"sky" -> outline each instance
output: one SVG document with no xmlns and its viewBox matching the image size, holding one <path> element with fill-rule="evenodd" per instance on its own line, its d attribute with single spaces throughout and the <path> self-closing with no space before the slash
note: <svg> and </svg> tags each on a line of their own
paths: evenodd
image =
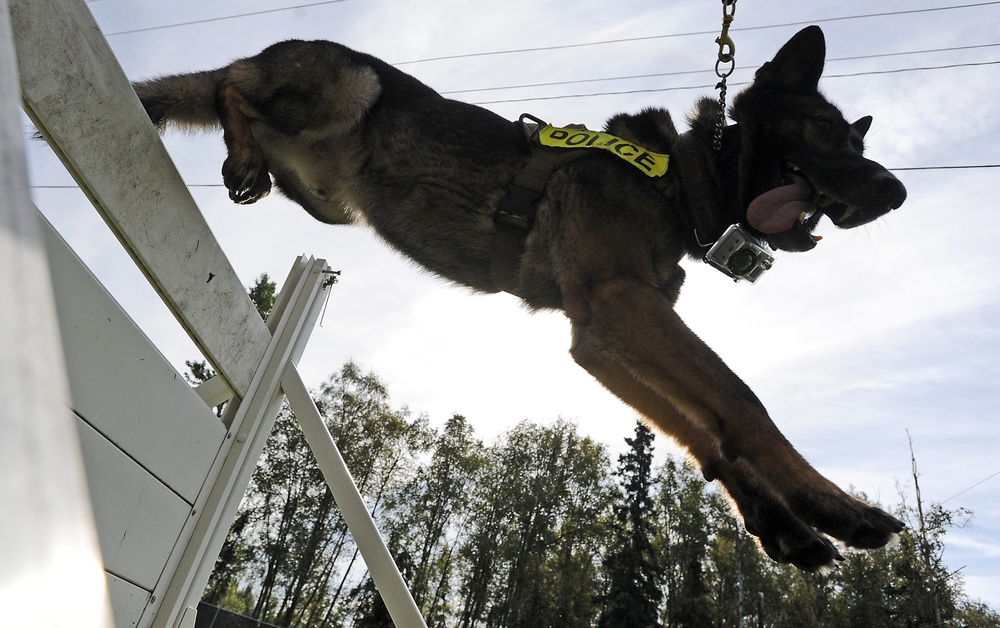
<svg viewBox="0 0 1000 628">
<path fill-rule="evenodd" d="M 1000 274 L 995 271 L 1000 228 L 996 215 L 997 168 L 915 169 L 920 167 L 1000 165 L 1000 37 L 1000 2 L 960 5 L 954 0 L 856 1 L 821 4 L 784 1 L 739 4 L 731 31 L 737 56 L 729 96 L 799 28 L 818 23 L 826 33 L 828 61 L 820 89 L 852 119 L 873 115 L 866 154 L 896 172 L 909 191 L 905 205 L 877 222 L 847 232 L 821 222 L 822 243 L 807 254 L 778 253 L 774 268 L 756 284 L 736 284 L 698 261 L 684 261 L 688 276 L 677 307 L 682 318 L 753 388 L 783 432 L 820 471 L 842 486 L 889 504 L 914 500 L 910 444 L 916 457 L 923 500 L 975 513 L 948 534 L 944 561 L 963 576 L 968 594 L 1000 610 Z M 483 106 L 511 120 L 526 112 L 556 124 L 580 123 L 599 129 L 610 115 L 656 105 L 670 110 L 680 130 L 695 99 L 713 92 L 721 3 L 704 1 L 636 2 L 510 0 L 500 3 L 454 0 L 241 1 L 179 0 L 158 3 L 94 0 L 88 4 L 130 79 L 220 67 L 283 39 L 330 39 L 372 54 L 403 69 L 450 97 Z M 613 460 L 634 428 L 636 414 L 602 388 L 569 357 L 569 325 L 562 313 L 528 313 L 512 295 L 476 295 L 423 272 L 364 228 L 322 225 L 278 194 L 247 207 L 231 204 L 219 173 L 225 154 L 220 135 L 172 133 L 163 141 L 239 277 L 249 287 L 262 272 L 281 282 L 299 253 L 324 258 L 343 275 L 299 365 L 308 385 L 316 386 L 351 358 L 388 383 L 393 402 L 442 424 L 454 413 L 465 415 L 487 442 L 525 418 L 548 423 L 561 416 L 578 422 L 581 432 L 606 444 Z M 63 168 L 41 142 L 27 147 L 34 202 L 177 369 L 199 354 Z M 656 438 L 659 453 L 679 452 L 665 437 Z"/>
</svg>

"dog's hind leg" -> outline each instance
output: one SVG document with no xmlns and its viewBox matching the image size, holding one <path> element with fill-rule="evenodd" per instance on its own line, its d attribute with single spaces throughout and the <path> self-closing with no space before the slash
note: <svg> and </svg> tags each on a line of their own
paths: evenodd
<svg viewBox="0 0 1000 628">
<path fill-rule="evenodd" d="M 134 89 L 152 122 L 162 133 L 169 125 L 189 130 L 222 127 L 228 155 L 223 168 L 223 178 L 232 200 L 242 204 L 251 203 L 267 195 L 272 185 L 264 157 L 251 129 L 251 122 L 260 117 L 228 77 L 233 66 L 218 70 L 162 77 L 132 84 Z"/>
<path fill-rule="evenodd" d="M 238 204 L 247 204 L 255 202 L 268 194 L 271 187 L 271 180 L 263 152 L 254 135 L 251 124 L 259 115 L 234 85 L 231 79 L 227 78 L 219 82 L 216 92 L 216 107 L 223 132 L 223 136 L 227 149 L 227 157 L 222 167 L 223 180 L 231 199 Z"/>
<path fill-rule="evenodd" d="M 188 130 L 217 128 L 220 124 L 216 106 L 216 96 L 217 86 L 226 74 L 226 68 L 216 70 L 178 75 L 166 76 L 133 83 L 133 88 L 152 122 L 161 133 L 168 125 Z"/>
<path fill-rule="evenodd" d="M 268 168 L 297 175 L 305 162 L 315 161 L 311 147 L 322 142 L 333 142 L 359 125 L 378 100 L 383 90 L 379 74 L 372 65 L 376 60 L 331 42 L 293 40 L 272 45 L 257 55 L 236 61 L 224 68 L 215 71 L 165 77 L 133 84 L 153 123 L 161 130 L 171 124 L 186 128 L 222 127 L 228 155 L 223 168 L 223 178 L 233 200 L 239 203 L 251 203 L 266 195 L 272 186 Z M 406 92 L 417 94 L 429 89 L 411 79 L 417 85 Z"/>
<path fill-rule="evenodd" d="M 607 367 L 593 369 L 600 380 L 668 433 L 676 435 L 711 473 L 717 474 L 746 517 L 756 508 L 773 511 L 779 503 L 799 521 L 857 547 L 882 547 L 903 527 L 896 519 L 847 495 L 809 465 L 777 429 L 754 394 L 677 316 L 668 300 L 653 287 L 633 279 L 618 278 L 591 286 L 583 296 L 567 291 L 567 311 L 577 331 L 578 347 L 574 354 L 586 366 L 590 352 L 597 351 L 641 384 L 631 389 L 621 383 L 625 377 L 610 378 Z M 811 557 L 789 555 L 789 560 L 811 564 Z M 791 528 L 782 532 L 789 538 L 800 538 L 802 533 Z M 789 518 L 779 513 L 773 520 L 782 526 Z M 653 400 L 642 396 L 645 388 L 653 393 Z M 655 397 L 662 399 L 662 409 L 657 410 Z M 741 470 L 754 472 L 749 478 L 740 475 Z M 748 518 L 748 524 L 761 525 Z"/>
</svg>

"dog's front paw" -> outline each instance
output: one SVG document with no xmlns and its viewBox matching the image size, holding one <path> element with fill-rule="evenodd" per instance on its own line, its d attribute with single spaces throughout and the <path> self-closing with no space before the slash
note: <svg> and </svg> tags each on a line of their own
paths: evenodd
<svg viewBox="0 0 1000 628">
<path fill-rule="evenodd" d="M 848 546 L 861 549 L 874 549 L 883 547 L 893 542 L 905 527 L 903 523 L 883 510 L 869 505 L 836 489 L 836 492 L 820 491 L 798 495 L 789 501 L 794 511 L 811 524 L 823 532 L 843 542 Z"/>
<path fill-rule="evenodd" d="M 829 538 L 803 520 L 772 487 L 744 460 L 733 463 L 720 459 L 711 468 L 710 473 L 715 474 L 734 502 L 743 517 L 746 531 L 757 538 L 761 547 L 768 556 L 779 563 L 790 563 L 801 569 L 812 572 L 832 567 L 835 561 L 843 558 Z"/>
<path fill-rule="evenodd" d="M 270 176 L 262 157 L 258 154 L 254 154 L 241 158 L 231 154 L 225 160 L 222 171 L 224 184 L 228 190 L 231 200 L 239 204 L 251 204 L 268 195 L 272 185 Z"/>
<path fill-rule="evenodd" d="M 810 530 L 811 534 L 790 536 L 786 534 L 758 537 L 761 548 L 774 561 L 784 564 L 791 564 L 800 569 L 810 572 L 827 572 L 832 568 L 836 561 L 842 561 L 844 558 L 829 539 Z"/>
<path fill-rule="evenodd" d="M 744 521 L 747 531 L 757 538 L 763 551 L 774 561 L 785 564 L 791 564 L 810 573 L 831 568 L 835 562 L 844 558 L 829 539 L 799 519 L 782 503 L 764 496 L 758 496 L 744 514 Z"/>
<path fill-rule="evenodd" d="M 892 545 L 898 541 L 899 533 L 903 531 L 905 525 L 899 520 L 878 508 L 865 506 L 864 516 L 852 535 L 844 541 L 849 546 L 862 549 L 872 549 Z"/>
</svg>

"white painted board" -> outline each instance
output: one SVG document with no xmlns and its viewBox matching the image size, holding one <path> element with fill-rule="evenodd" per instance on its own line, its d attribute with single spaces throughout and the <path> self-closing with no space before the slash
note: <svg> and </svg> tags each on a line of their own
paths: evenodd
<svg viewBox="0 0 1000 628">
<path fill-rule="evenodd" d="M 43 217 L 39 214 L 53 275 L 53 283 L 74 410 L 97 430 L 190 503 L 194 503 L 226 435 L 225 427 L 178 372 L 165 359 Z"/>
<path fill-rule="evenodd" d="M 149 601 L 150 592 L 111 574 L 107 575 L 109 595 L 111 600 L 114 621 L 116 628 L 132 628 L 140 625 L 140 621 Z"/>
<path fill-rule="evenodd" d="M 171 552 L 191 512 L 190 506 L 80 418 L 77 425 L 94 512 L 94 516 L 106 571 L 147 590 L 153 590 L 162 573 Z"/>
</svg>

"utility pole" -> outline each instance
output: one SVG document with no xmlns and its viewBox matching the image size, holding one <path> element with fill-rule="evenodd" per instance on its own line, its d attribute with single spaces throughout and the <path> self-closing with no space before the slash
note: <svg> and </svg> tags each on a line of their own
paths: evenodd
<svg viewBox="0 0 1000 628">
<path fill-rule="evenodd" d="M 739 530 L 737 524 L 735 532 L 735 545 L 737 556 L 737 613 L 738 621 L 737 628 L 745 628 L 744 591 L 744 568 L 743 550 L 742 546 L 743 542 L 743 538 L 741 530 Z"/>
<path fill-rule="evenodd" d="M 758 592 L 758 628 L 764 628 L 764 592 Z"/>
<path fill-rule="evenodd" d="M 920 552 L 925 564 L 927 577 L 931 580 L 935 625 L 941 625 L 941 619 L 939 601 L 939 587 L 937 579 L 933 577 L 933 573 L 931 561 L 931 548 L 926 536 L 926 530 L 918 478 L 917 464 L 915 458 L 912 438 L 907 429 L 907 434 L 911 456 L 911 466 L 914 483 L 919 525 L 920 545 Z"/>
</svg>

